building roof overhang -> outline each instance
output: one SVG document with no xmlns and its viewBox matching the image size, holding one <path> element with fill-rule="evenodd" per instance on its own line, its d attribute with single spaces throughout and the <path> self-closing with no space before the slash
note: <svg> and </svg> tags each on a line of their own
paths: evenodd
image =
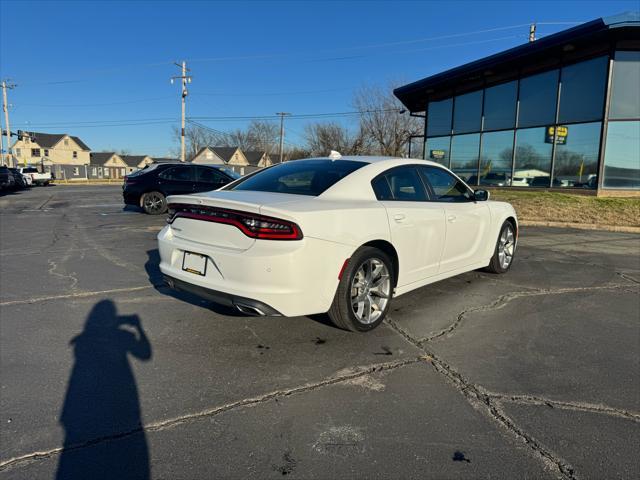
<svg viewBox="0 0 640 480">
<path fill-rule="evenodd" d="M 640 12 L 630 12 L 609 17 L 597 19 L 557 33 L 451 69 L 395 89 L 393 94 L 412 112 L 424 112 L 428 100 L 442 99 L 457 93 L 462 93 L 514 79 L 523 74 L 529 74 L 553 68 L 567 62 L 573 62 L 600 54 L 609 52 L 615 42 L 626 42 L 620 45 L 640 50 Z"/>
</svg>

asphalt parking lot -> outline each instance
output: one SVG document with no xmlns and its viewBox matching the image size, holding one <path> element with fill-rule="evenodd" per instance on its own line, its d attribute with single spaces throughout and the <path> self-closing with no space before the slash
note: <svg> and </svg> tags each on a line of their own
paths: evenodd
<svg viewBox="0 0 640 480">
<path fill-rule="evenodd" d="M 324 318 L 246 318 L 162 287 L 155 238 L 165 219 L 122 208 L 119 186 L 50 186 L 0 197 L 0 302 L 1 428 L 0 479 L 66 478 L 452 478 L 635 478 L 640 466 L 640 235 L 522 227 L 516 262 L 508 274 L 500 276 L 474 272 L 426 287 L 393 300 L 389 321 L 369 334 L 348 333 L 330 326 Z"/>
</svg>

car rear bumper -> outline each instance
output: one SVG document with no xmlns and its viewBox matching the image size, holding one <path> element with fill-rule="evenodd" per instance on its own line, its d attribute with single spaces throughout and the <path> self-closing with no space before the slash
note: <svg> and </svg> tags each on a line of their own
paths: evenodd
<svg viewBox="0 0 640 480">
<path fill-rule="evenodd" d="M 247 315 L 260 316 L 282 316 L 282 314 L 270 306 L 257 300 L 233 295 L 223 292 L 214 290 L 196 285 L 165 275 L 164 280 L 167 285 L 176 290 L 190 293 L 220 305 L 234 308 Z"/>
<path fill-rule="evenodd" d="M 213 246 L 176 237 L 169 224 L 158 235 L 160 259 L 160 270 L 179 287 L 220 304 L 237 306 L 238 302 L 249 300 L 248 307 L 258 305 L 276 313 L 287 317 L 324 313 L 330 308 L 339 282 L 338 276 L 345 260 L 350 257 L 354 247 L 307 237 L 299 241 L 283 241 L 257 240 L 250 248 L 243 250 Z M 185 250 L 208 257 L 205 275 L 194 274 L 181 269 Z"/>
<path fill-rule="evenodd" d="M 123 200 L 126 205 L 140 206 L 140 194 L 132 192 L 123 191 Z"/>
</svg>

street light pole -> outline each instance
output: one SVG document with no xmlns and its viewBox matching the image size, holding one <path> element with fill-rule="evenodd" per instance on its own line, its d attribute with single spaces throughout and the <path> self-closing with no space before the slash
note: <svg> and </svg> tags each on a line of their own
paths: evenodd
<svg viewBox="0 0 640 480">
<path fill-rule="evenodd" d="M 186 98 L 188 94 L 187 83 L 191 83 L 192 77 L 186 73 L 190 71 L 186 66 L 186 62 L 184 60 L 181 64 L 175 63 L 175 64 L 182 69 L 181 76 L 170 77 L 172 85 L 175 79 L 181 79 L 182 88 L 181 93 L 181 161 L 185 163 L 185 137 L 186 105 Z"/>
<path fill-rule="evenodd" d="M 12 89 L 16 86 L 12 84 L 7 84 L 7 80 L 2 80 L 3 109 L 5 118 L 6 135 L 7 151 L 7 165 L 15 166 L 12 163 L 11 149 L 10 128 L 8 108 L 7 89 Z M 0 130 L 0 134 L 2 133 Z"/>
</svg>

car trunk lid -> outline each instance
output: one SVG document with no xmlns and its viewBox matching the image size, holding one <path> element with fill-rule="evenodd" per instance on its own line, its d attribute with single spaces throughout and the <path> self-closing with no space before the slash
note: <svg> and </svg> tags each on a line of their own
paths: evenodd
<svg viewBox="0 0 640 480">
<path fill-rule="evenodd" d="M 169 196 L 168 200 L 171 207 L 187 211 L 188 218 L 176 217 L 172 224 L 172 229 L 175 236 L 185 240 L 198 242 L 206 245 L 241 251 L 247 250 L 255 243 L 256 239 L 246 235 L 232 218 L 219 218 L 227 212 L 241 212 L 259 215 L 264 204 L 277 205 L 294 202 L 297 195 L 247 191 L 228 191 L 222 190 L 198 194 Z M 211 217 L 212 212 L 218 212 L 215 217 L 223 223 L 206 220 Z M 289 217 L 282 220 L 295 221 Z"/>
</svg>

